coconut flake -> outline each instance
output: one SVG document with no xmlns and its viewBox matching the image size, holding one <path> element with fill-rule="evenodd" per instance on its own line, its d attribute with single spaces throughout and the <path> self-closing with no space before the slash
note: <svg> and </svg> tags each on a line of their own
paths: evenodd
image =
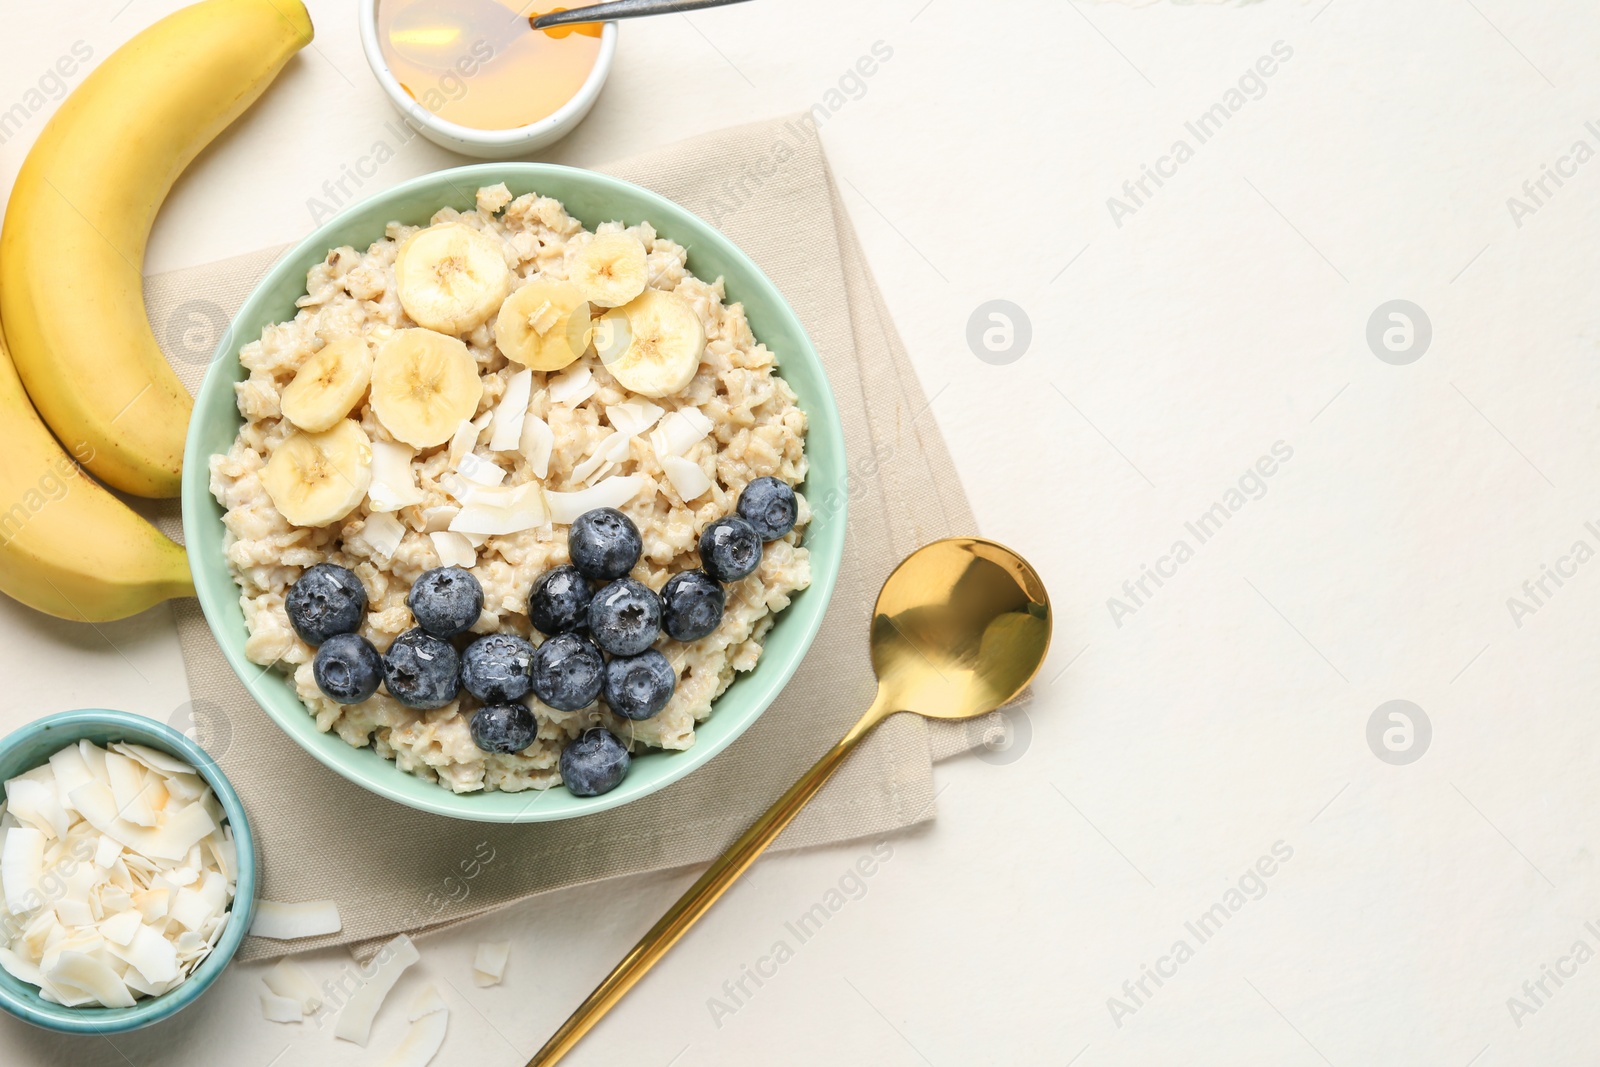
<svg viewBox="0 0 1600 1067">
<path fill-rule="evenodd" d="M 153 926 L 141 924 L 127 946 L 106 945 L 107 951 L 133 966 L 147 982 L 159 984 L 170 981 L 179 976 L 176 947 Z"/>
<path fill-rule="evenodd" d="M 525 369 L 512 375 L 508 381 L 505 392 L 494 411 L 489 448 L 494 451 L 515 451 L 519 446 L 532 392 L 532 370 Z"/>
<path fill-rule="evenodd" d="M 9 949 L 0 947 L 0 967 L 19 980 L 37 986 L 42 984 L 44 980 L 43 975 L 39 968 Z"/>
<path fill-rule="evenodd" d="M 177 758 L 140 744 L 129 742 L 114 742 L 109 745 L 109 749 L 142 764 L 147 768 L 169 778 L 180 776 L 195 777 L 195 768 Z M 57 768 L 56 772 L 59 778 L 61 768 Z"/>
<path fill-rule="evenodd" d="M 381 948 L 376 958 L 375 973 L 351 997 L 340 1012 L 334 1033 L 336 1037 L 364 1047 L 368 1042 L 372 1022 L 382 1004 L 403 972 L 420 959 L 414 943 L 402 933 Z"/>
<path fill-rule="evenodd" d="M 289 958 L 283 958 L 263 976 L 264 984 L 276 995 L 295 999 L 300 1005 L 303 1012 L 307 1014 L 317 1011 L 323 1003 L 321 992 L 311 977 L 300 965 Z"/>
<path fill-rule="evenodd" d="M 78 747 L 72 746 L 61 750 L 50 757 L 49 762 L 56 784 L 59 803 L 65 806 L 69 806 L 71 790 L 94 779 Z"/>
<path fill-rule="evenodd" d="M 3 890 L 6 905 L 11 914 L 19 916 L 35 909 L 42 898 L 39 889 L 44 863 L 45 835 L 39 830 L 27 827 L 15 827 L 6 832 L 4 843 L 0 848 L 0 886 Z"/>
<path fill-rule="evenodd" d="M 554 441 L 553 432 L 545 420 L 529 413 L 524 420 L 520 440 L 520 450 L 536 477 L 542 480 L 548 477 L 549 462 L 553 451 Z"/>
<path fill-rule="evenodd" d="M 155 814 L 145 795 L 147 788 L 144 767 L 116 751 L 106 752 L 106 764 L 110 785 L 118 816 L 139 826 L 150 827 L 156 824 Z"/>
<path fill-rule="evenodd" d="M 131 898 L 134 906 L 146 922 L 154 922 L 167 916 L 171 895 L 170 891 L 165 889 L 152 889 L 134 893 Z"/>
<path fill-rule="evenodd" d="M 214 834 L 207 839 L 208 849 L 215 860 L 220 872 L 231 886 L 235 881 L 237 873 L 237 857 L 236 846 L 231 835 L 231 828 L 224 826 L 222 836 Z"/>
<path fill-rule="evenodd" d="M 343 928 L 336 902 L 330 900 L 287 903 L 265 900 L 259 900 L 249 933 L 253 936 L 279 940 L 289 940 L 335 933 Z"/>
<path fill-rule="evenodd" d="M 105 1007 L 133 1007 L 134 1000 L 125 983 L 106 963 L 95 957 L 75 951 L 62 951 L 52 965 L 43 968 L 44 977 L 57 986 L 67 986 L 91 997 Z"/>
<path fill-rule="evenodd" d="M 538 483 L 528 483 L 501 490 L 482 490 L 472 493 L 467 504 L 450 523 L 449 530 L 465 535 L 491 536 L 512 534 L 543 525 L 549 520 L 543 492 Z"/>
<path fill-rule="evenodd" d="M 714 423 L 697 408 L 685 407 L 672 412 L 665 416 L 650 436 L 652 447 L 658 458 L 683 455 L 688 449 L 706 437 L 713 429 Z"/>
<path fill-rule="evenodd" d="M 595 452 L 572 469 L 572 479 L 580 484 L 586 482 L 604 466 L 611 463 L 619 462 L 627 457 L 630 441 L 628 436 L 619 430 L 607 436 L 597 447 Z"/>
<path fill-rule="evenodd" d="M 605 410 L 608 421 L 618 431 L 629 437 L 639 436 L 649 430 L 664 415 L 664 409 L 648 400 L 635 399 L 616 405 L 606 405 Z"/>
<path fill-rule="evenodd" d="M 102 922 L 98 927 L 100 934 L 108 943 L 120 946 L 128 946 L 142 925 L 140 912 L 134 910 L 120 912 Z"/>
<path fill-rule="evenodd" d="M 695 500 L 711 488 L 712 482 L 697 463 L 683 457 L 670 455 L 659 457 L 661 466 L 670 483 L 683 501 L 687 502 Z"/>
<path fill-rule="evenodd" d="M 79 740 L 78 749 L 93 779 L 103 781 L 107 779 L 107 771 L 105 759 L 106 752 L 88 739 Z"/>
<path fill-rule="evenodd" d="M 401 543 L 406 531 L 405 527 L 393 514 L 386 512 L 373 512 L 366 519 L 362 533 L 367 542 L 378 554 L 385 561 L 391 558 Z"/>
<path fill-rule="evenodd" d="M 190 773 L 173 775 L 165 778 L 165 784 L 171 796 L 178 799 L 186 801 L 198 799 L 205 795 L 209 788 L 197 774 Z"/>
<path fill-rule="evenodd" d="M 638 475 L 608 477 L 588 489 L 572 492 L 546 492 L 545 496 L 552 522 L 570 524 L 587 511 L 604 507 L 619 507 L 633 499 L 643 487 L 644 479 Z"/>
<path fill-rule="evenodd" d="M 20 823 L 44 832 L 57 840 L 67 838 L 71 820 L 55 786 L 53 774 L 48 782 L 26 776 L 11 779 L 4 784 L 8 812 Z"/>
<path fill-rule="evenodd" d="M 453 566 L 470 569 L 476 565 L 477 559 L 476 549 L 464 535 L 458 532 L 448 530 L 429 534 L 443 567 Z"/>
<path fill-rule="evenodd" d="M 197 930 L 221 913 L 221 909 L 200 893 L 190 888 L 180 888 L 174 896 L 170 910 L 170 918 L 189 930 Z"/>
<path fill-rule="evenodd" d="M 368 505 L 371 512 L 392 512 L 423 502 L 424 494 L 417 484 L 416 472 L 412 465 L 414 453 L 408 446 L 388 441 L 372 441 L 372 479 L 368 492 Z"/>
<path fill-rule="evenodd" d="M 496 487 L 502 485 L 509 472 L 492 461 L 479 456 L 474 453 L 467 453 L 456 466 L 456 473 L 472 485 L 467 490 L 468 494 L 475 487 Z"/>
<path fill-rule="evenodd" d="M 574 406 L 580 404 L 594 394 L 598 388 L 588 364 L 581 363 L 549 380 L 547 387 L 549 396 L 552 402 Z"/>
<path fill-rule="evenodd" d="M 86 895 L 73 895 L 56 901 L 54 909 L 58 920 L 65 928 L 81 928 L 93 926 L 96 920 Z"/>
<path fill-rule="evenodd" d="M 447 453 L 447 464 L 454 469 L 466 455 L 470 454 L 476 445 L 479 431 L 472 421 L 463 419 L 452 436 Z"/>
<path fill-rule="evenodd" d="M 263 1018 L 267 1021 L 281 1023 L 300 1023 L 304 1015 L 300 1002 L 292 998 L 281 996 L 268 991 L 260 994 Z"/>
<path fill-rule="evenodd" d="M 452 505 L 440 505 L 424 509 L 421 511 L 422 533 L 434 533 L 448 529 L 449 524 L 460 511 L 459 507 Z"/>
<path fill-rule="evenodd" d="M 440 994 L 436 985 L 430 984 L 422 989 L 413 997 L 408 1006 L 408 1019 L 413 1022 L 429 1014 L 448 1010 L 448 1006 Z"/>
<path fill-rule="evenodd" d="M 481 987 L 497 984 L 502 980 L 511 947 L 510 942 L 480 942 L 477 947 L 474 963 L 475 981 Z"/>
<path fill-rule="evenodd" d="M 448 1030 L 448 1011 L 439 1011 L 423 1016 L 411 1024 L 404 1039 L 389 1055 L 384 1061 L 384 1067 L 426 1067 L 434 1059 L 442 1045 Z"/>
</svg>

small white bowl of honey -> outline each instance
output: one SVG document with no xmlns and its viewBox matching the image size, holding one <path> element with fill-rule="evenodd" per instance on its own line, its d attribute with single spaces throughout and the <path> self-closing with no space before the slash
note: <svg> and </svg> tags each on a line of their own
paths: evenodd
<svg viewBox="0 0 1600 1067">
<path fill-rule="evenodd" d="M 398 111 L 428 139 L 448 149 L 482 159 L 520 158 L 556 141 L 576 127 L 596 101 L 614 60 L 617 23 L 590 23 L 535 31 L 531 20 L 564 7 L 530 11 L 518 0 L 361 0 L 360 29 L 364 52 L 376 78 Z"/>
</svg>

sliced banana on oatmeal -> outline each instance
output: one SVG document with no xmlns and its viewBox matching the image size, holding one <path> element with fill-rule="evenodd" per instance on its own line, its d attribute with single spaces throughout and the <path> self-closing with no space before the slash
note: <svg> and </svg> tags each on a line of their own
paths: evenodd
<svg viewBox="0 0 1600 1067">
<path fill-rule="evenodd" d="M 571 278 L 591 303 L 603 308 L 620 306 L 634 299 L 644 291 L 649 280 L 645 249 L 637 237 L 625 232 L 611 232 L 596 235 L 579 251 L 571 270 Z"/>
<path fill-rule="evenodd" d="M 461 340 L 426 329 L 408 329 L 395 332 L 378 351 L 372 372 L 371 403 L 379 422 L 398 440 L 419 449 L 440 445 L 451 438 L 463 420 L 472 419 L 484 391 L 473 356 Z"/>
<path fill-rule="evenodd" d="M 262 483 L 277 510 L 293 525 L 305 527 L 324 526 L 347 517 L 366 496 L 372 477 L 372 449 L 368 436 L 354 420 L 345 419 L 323 433 L 297 432 L 274 450 L 261 475 Z"/>
<path fill-rule="evenodd" d="M 573 283 L 536 278 L 512 293 L 501 306 L 495 328 L 496 345 L 509 360 L 535 370 L 554 371 L 567 367 L 586 350 L 589 342 L 590 312 L 583 292 Z"/>
<path fill-rule="evenodd" d="M 602 316 L 594 331 L 596 350 L 614 378 L 627 389 L 642 396 L 656 398 L 677 394 L 688 386 L 697 371 L 706 342 L 705 330 L 697 313 L 687 300 L 673 293 L 647 288 L 635 300 Z M 625 342 L 620 334 L 626 330 Z"/>
<path fill-rule="evenodd" d="M 502 304 L 510 290 L 511 274 L 499 241 L 462 223 L 443 223 L 416 232 L 401 245 L 394 263 L 398 298 L 407 315 L 423 327 L 448 334 L 464 334 L 485 322 Z"/>
<path fill-rule="evenodd" d="M 298 429 L 310 432 L 320 432 L 329 429 L 346 417 L 367 392 L 370 382 L 373 360 L 369 346 L 362 337 L 353 336 L 338 338 L 328 343 L 305 362 L 282 393 L 280 404 L 282 414 Z"/>
</svg>

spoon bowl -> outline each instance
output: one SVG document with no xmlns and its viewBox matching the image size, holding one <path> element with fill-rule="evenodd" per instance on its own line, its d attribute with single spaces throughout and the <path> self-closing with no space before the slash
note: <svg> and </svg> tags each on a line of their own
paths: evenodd
<svg viewBox="0 0 1600 1067">
<path fill-rule="evenodd" d="M 1035 675 L 1050 644 L 1051 622 L 1048 599 L 1041 578 L 1025 560 L 1002 545 L 976 538 L 952 538 L 931 543 L 902 562 L 885 582 L 875 608 L 870 637 L 872 659 L 886 715 L 905 710 L 930 718 L 963 719 L 988 713 L 1015 698 Z"/>
<path fill-rule="evenodd" d="M 844 737 L 777 801 L 698 879 L 577 1009 L 527 1066 L 548 1067 L 562 1058 L 713 905 L 817 793 L 860 741 L 888 716 L 907 711 L 930 718 L 960 720 L 992 712 L 1018 695 L 1042 666 L 1051 638 L 1051 612 L 1045 587 L 1035 570 L 1015 552 L 994 542 L 976 538 L 947 538 L 922 547 L 901 563 L 886 580 L 876 604 L 870 632 L 871 657 L 880 684 L 873 704 Z"/>
</svg>

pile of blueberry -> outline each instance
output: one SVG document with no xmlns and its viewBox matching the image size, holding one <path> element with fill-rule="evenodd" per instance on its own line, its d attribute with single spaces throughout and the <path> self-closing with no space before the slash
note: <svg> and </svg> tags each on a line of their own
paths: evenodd
<svg viewBox="0 0 1600 1067">
<path fill-rule="evenodd" d="M 465 690 L 482 703 L 468 723 L 475 743 L 485 752 L 514 753 L 527 749 L 536 739 L 537 723 L 524 699 L 530 692 L 552 709 L 577 712 L 602 697 L 614 715 L 631 720 L 646 720 L 663 710 L 677 686 L 672 664 L 654 646 L 662 632 L 683 643 L 707 636 L 720 625 L 725 605 L 724 583 L 742 580 L 758 567 L 765 542 L 782 537 L 796 525 L 794 490 L 778 479 L 763 476 L 742 491 L 735 515 L 711 522 L 698 540 L 702 568 L 674 574 L 659 594 L 629 576 L 642 552 L 642 536 L 632 520 L 614 508 L 593 509 L 569 527 L 569 563 L 545 572 L 533 583 L 528 606 L 529 621 L 546 638 L 538 647 L 511 633 L 479 636 L 459 652 L 450 640 L 468 631 L 482 613 L 483 591 L 473 574 L 456 566 L 427 571 L 414 584 L 406 600 L 418 625 L 398 636 L 384 655 L 357 633 L 367 608 L 367 593 L 356 574 L 336 564 L 321 563 L 306 571 L 287 593 L 286 610 L 296 632 L 317 650 L 312 669 L 318 686 L 331 700 L 350 705 L 371 698 L 381 682 L 399 703 L 419 711 L 443 707 Z M 612 732 L 596 726 L 568 744 L 560 759 L 562 778 L 575 796 L 598 796 L 619 785 L 631 762 L 627 749 Z"/>
</svg>

